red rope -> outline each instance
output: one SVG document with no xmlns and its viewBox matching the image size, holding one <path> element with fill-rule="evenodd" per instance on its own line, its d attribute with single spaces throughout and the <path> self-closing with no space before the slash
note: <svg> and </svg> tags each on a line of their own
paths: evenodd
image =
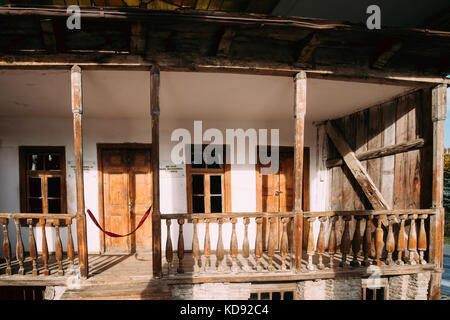
<svg viewBox="0 0 450 320">
<path fill-rule="evenodd" d="M 136 232 L 142 225 L 145 221 L 149 215 L 152 207 L 150 205 L 150 207 L 146 212 L 140 221 L 137 227 L 131 232 L 127 234 L 123 235 L 121 235 L 107 231 L 104 230 L 99 224 L 90 210 L 88 208 L 87 212 L 91 219 L 98 228 L 107 235 L 111 237 L 125 237 L 130 235 Z"/>
</svg>

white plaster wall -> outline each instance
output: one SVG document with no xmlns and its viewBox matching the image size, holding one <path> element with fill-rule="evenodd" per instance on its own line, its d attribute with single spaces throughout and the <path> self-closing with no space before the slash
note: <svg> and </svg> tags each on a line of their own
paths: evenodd
<svg viewBox="0 0 450 320">
<path fill-rule="evenodd" d="M 74 161 L 72 118 L 54 118 L 0 117 L 0 212 L 20 212 L 18 150 L 19 146 L 45 145 L 50 146 L 66 146 L 67 196 L 68 212 L 76 212 L 76 198 L 74 170 L 67 164 Z M 97 166 L 97 143 L 119 143 L 128 142 L 151 143 L 151 124 L 149 119 L 103 119 L 87 118 L 83 120 L 84 150 L 84 160 L 92 162 Z M 232 212 L 256 212 L 256 204 L 255 165 L 231 165 L 231 196 Z M 187 211 L 186 182 L 185 177 L 177 178 L 165 178 L 161 174 L 161 213 L 183 213 Z M 280 145 L 293 145 L 293 121 L 287 118 L 286 121 L 204 121 L 203 130 L 210 128 L 218 128 L 225 134 L 225 128 L 276 128 L 280 129 Z M 325 210 L 324 196 L 326 180 L 321 182 L 316 173 L 316 128 L 310 123 L 306 123 L 305 146 L 310 147 L 310 166 L 311 210 Z M 170 142 L 170 135 L 175 128 L 193 128 L 192 120 L 175 120 L 168 117 L 161 117 L 161 140 L 160 153 L 161 161 L 170 161 L 171 148 L 176 142 Z M 84 171 L 85 187 L 85 205 L 98 217 L 98 173 L 96 169 Z M 88 219 L 88 252 L 100 252 L 99 232 L 94 224 Z M 185 224 L 185 249 L 191 249 L 192 225 Z M 229 246 L 231 227 L 228 222 L 223 228 L 225 248 Z M 10 222 L 9 232 L 13 256 L 15 251 L 15 226 Z M 211 246 L 215 249 L 217 237 L 217 225 L 211 225 Z M 54 247 L 54 228 L 47 228 L 50 252 Z M 255 226 L 252 221 L 249 231 L 250 246 L 254 246 Z M 243 225 L 240 220 L 237 227 L 239 246 L 242 244 Z M 25 248 L 28 249 L 28 230 L 23 228 L 23 240 Z M 38 251 L 41 247 L 41 234 L 38 228 L 35 233 Z M 174 222 L 172 229 L 172 242 L 176 243 L 178 232 Z M 204 229 L 202 225 L 198 229 L 201 249 L 203 245 Z M 162 224 L 162 237 L 163 251 L 166 238 L 166 227 Z M 62 229 L 63 246 L 66 247 L 66 229 Z M 76 226 L 74 225 L 73 230 L 75 235 Z"/>
</svg>

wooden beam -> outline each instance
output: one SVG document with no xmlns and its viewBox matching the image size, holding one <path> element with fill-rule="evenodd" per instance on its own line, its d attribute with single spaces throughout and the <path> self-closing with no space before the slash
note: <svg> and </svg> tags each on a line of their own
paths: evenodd
<svg viewBox="0 0 450 320">
<path fill-rule="evenodd" d="M 432 110 L 433 132 L 433 173 L 432 196 L 432 207 L 437 209 L 436 215 L 432 216 L 430 222 L 430 240 L 429 261 L 436 264 L 438 267 L 442 267 L 443 263 L 444 218 L 445 212 L 443 205 L 444 168 L 444 134 L 446 114 L 447 85 L 439 85 L 432 89 Z M 441 278 L 441 274 L 437 273 L 431 273 L 429 298 L 435 300 L 440 300 Z"/>
<path fill-rule="evenodd" d="M 230 51 L 232 42 L 236 34 L 236 29 L 226 28 L 223 30 L 221 30 L 220 38 L 218 42 L 216 54 L 216 56 L 221 57 L 227 57 Z"/>
<path fill-rule="evenodd" d="M 356 158 L 360 161 L 388 156 L 417 149 L 423 147 L 425 143 L 424 139 L 420 138 L 409 142 L 402 143 L 370 150 L 363 152 L 359 153 L 355 153 Z M 336 166 L 340 166 L 344 164 L 344 160 L 335 158 L 337 159 L 331 159 L 326 161 L 327 168 L 331 168 Z"/>
<path fill-rule="evenodd" d="M 380 192 L 377 188 L 365 169 L 357 158 L 354 152 L 344 139 L 339 131 L 331 121 L 328 121 L 325 127 L 326 131 L 336 148 L 343 158 L 345 163 L 360 186 L 374 209 L 377 210 L 385 209 L 389 210 L 390 208 Z"/>
<path fill-rule="evenodd" d="M 88 258 L 87 235 L 85 209 L 84 188 L 83 165 L 83 146 L 82 123 L 82 115 L 83 111 L 82 100 L 82 74 L 80 66 L 73 66 L 71 70 L 71 86 L 72 108 L 74 132 L 74 143 L 76 163 L 76 170 L 75 174 L 76 178 L 77 208 L 77 232 L 78 254 L 80 273 L 80 277 L 83 279 L 87 279 L 88 275 Z"/>
<path fill-rule="evenodd" d="M 152 216 L 152 246 L 153 276 L 159 279 L 162 275 L 161 239 L 161 225 L 160 202 L 159 166 L 159 126 L 160 104 L 160 70 L 158 65 L 154 65 L 151 70 L 150 75 L 150 105 L 152 124 L 152 145 L 151 152 L 152 174 L 152 205 L 153 209 Z"/>
<path fill-rule="evenodd" d="M 318 46 L 320 43 L 320 41 L 316 32 L 312 32 L 302 43 L 299 52 L 297 60 L 297 63 L 302 64 L 303 64 L 307 63 L 310 59 L 315 50 Z"/>
<path fill-rule="evenodd" d="M 55 33 L 54 29 L 53 20 L 51 19 L 44 19 L 40 21 L 40 23 L 44 46 L 48 52 L 53 53 L 57 52 L 57 46 Z"/>
<path fill-rule="evenodd" d="M 130 53 L 133 54 L 142 54 L 145 52 L 146 48 L 147 32 L 147 27 L 145 23 L 140 21 L 139 22 L 135 22 L 131 24 L 130 37 Z"/>
<path fill-rule="evenodd" d="M 385 66 L 394 55 L 401 49 L 403 45 L 403 41 L 394 41 L 389 43 L 389 45 L 385 46 L 378 51 L 380 51 L 373 60 L 371 67 L 377 69 L 383 69 Z"/>
<path fill-rule="evenodd" d="M 294 210 L 295 214 L 294 223 L 294 259 L 295 269 L 298 273 L 301 268 L 302 257 L 303 223 L 302 197 L 303 179 L 303 160 L 304 138 L 304 126 L 306 110 L 307 79 L 305 72 L 299 72 L 294 79 L 294 88 L 295 92 L 294 101 L 294 118 L 295 126 L 294 149 Z"/>
</svg>

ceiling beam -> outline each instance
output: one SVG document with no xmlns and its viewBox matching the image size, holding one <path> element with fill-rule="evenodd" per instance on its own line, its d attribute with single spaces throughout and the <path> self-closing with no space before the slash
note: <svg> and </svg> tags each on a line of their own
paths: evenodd
<svg viewBox="0 0 450 320">
<path fill-rule="evenodd" d="M 371 67 L 377 69 L 383 69 L 394 55 L 403 47 L 403 42 L 401 41 L 396 40 L 394 41 L 390 41 L 387 45 L 385 44 L 378 49 L 378 52 L 372 60 L 373 60 Z"/>
<path fill-rule="evenodd" d="M 236 34 L 236 30 L 233 28 L 225 28 L 220 30 L 218 43 L 217 45 L 216 56 L 221 57 L 227 57 L 230 51 L 232 42 Z"/>
<path fill-rule="evenodd" d="M 45 48 L 48 52 L 53 53 L 57 52 L 57 45 L 54 27 L 53 20 L 51 19 L 44 19 L 40 21 L 41 32 L 42 34 L 43 43 Z"/>
<path fill-rule="evenodd" d="M 130 39 L 130 53 L 133 54 L 142 54 L 144 53 L 146 49 L 147 31 L 147 25 L 140 21 L 138 22 L 134 22 L 131 24 Z"/>
<path fill-rule="evenodd" d="M 312 32 L 311 34 L 301 41 L 298 51 L 299 51 L 297 59 L 296 58 L 298 64 L 304 64 L 308 62 L 316 49 L 320 44 L 320 41 L 317 33 L 316 32 Z"/>
</svg>

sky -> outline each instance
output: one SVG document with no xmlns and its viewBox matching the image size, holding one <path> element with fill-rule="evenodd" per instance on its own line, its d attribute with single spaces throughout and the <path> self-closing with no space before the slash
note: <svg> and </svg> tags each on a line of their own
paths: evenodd
<svg viewBox="0 0 450 320">
<path fill-rule="evenodd" d="M 445 148 L 450 148 L 450 88 L 447 88 L 447 116 L 445 122 Z"/>
</svg>

